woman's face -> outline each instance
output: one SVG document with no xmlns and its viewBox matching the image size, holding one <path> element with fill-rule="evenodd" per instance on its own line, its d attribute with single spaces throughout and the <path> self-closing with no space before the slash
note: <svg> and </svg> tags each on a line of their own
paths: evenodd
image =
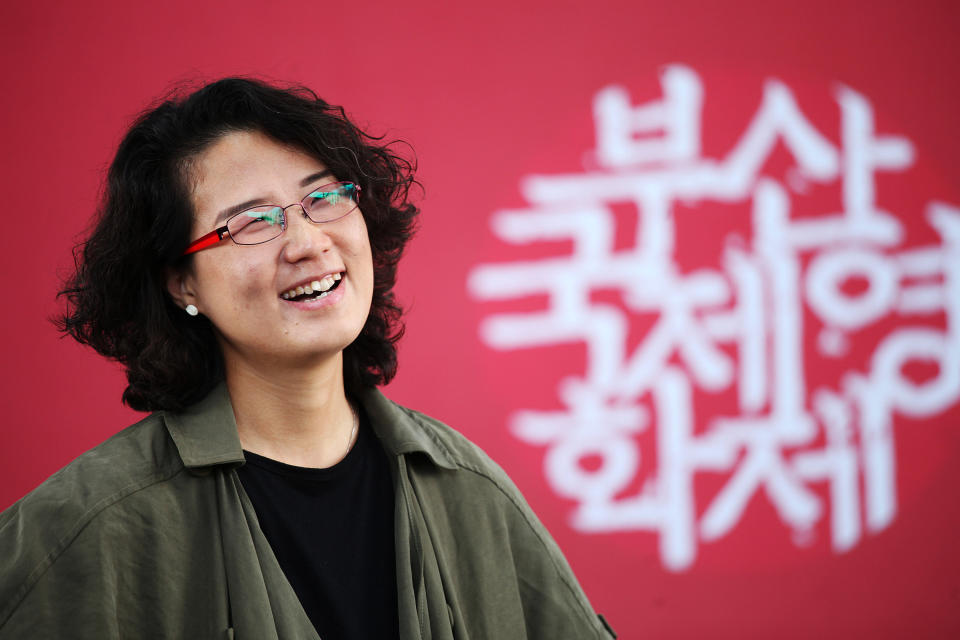
<svg viewBox="0 0 960 640">
<path fill-rule="evenodd" d="M 334 222 L 312 223 L 297 205 L 286 210 L 287 228 L 281 236 L 264 244 L 241 246 L 227 239 L 212 247 L 194 254 L 191 267 L 170 279 L 171 294 L 184 305 L 193 304 L 215 325 L 227 363 L 237 357 L 251 364 L 292 365 L 338 354 L 358 336 L 366 320 L 371 304 L 373 285 L 372 255 L 364 219 L 359 209 Z M 242 203 L 286 205 L 298 202 L 314 188 L 337 180 L 336 176 L 322 174 L 327 168 L 308 154 L 277 143 L 258 131 L 227 133 L 197 158 L 193 166 L 195 215 L 192 238 L 200 236 L 225 223 L 222 212 Z M 332 281 L 336 286 L 322 298 L 297 301 L 284 298 L 286 293 L 319 282 L 328 287 Z"/>
</svg>

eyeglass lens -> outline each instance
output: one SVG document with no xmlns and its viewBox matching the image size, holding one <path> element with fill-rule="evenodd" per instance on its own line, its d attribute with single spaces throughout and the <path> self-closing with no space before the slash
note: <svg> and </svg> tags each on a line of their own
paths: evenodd
<svg viewBox="0 0 960 640">
<path fill-rule="evenodd" d="M 281 235 L 286 226 L 285 209 L 275 205 L 264 205 L 241 212 L 227 221 L 227 229 L 232 239 L 238 244 L 257 244 L 269 241 Z M 310 192 L 299 204 L 309 219 L 316 223 L 332 222 L 349 214 L 358 206 L 357 187 L 352 183 L 333 183 L 321 187 Z"/>
</svg>

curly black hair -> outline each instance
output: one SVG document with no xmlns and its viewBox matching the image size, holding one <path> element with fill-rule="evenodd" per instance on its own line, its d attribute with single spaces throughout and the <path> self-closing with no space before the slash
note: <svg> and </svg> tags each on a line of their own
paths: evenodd
<svg viewBox="0 0 960 640">
<path fill-rule="evenodd" d="M 240 131 L 259 131 L 278 142 L 298 148 L 320 160 L 338 179 L 359 184 L 363 194 L 361 210 L 368 230 L 374 265 L 374 286 L 371 310 L 359 337 L 344 350 L 344 377 L 348 392 L 389 382 L 397 370 L 396 343 L 403 334 L 402 310 L 393 293 L 398 262 L 414 230 L 419 209 L 409 200 L 416 164 L 393 151 L 395 145 L 364 132 L 349 120 L 342 107 L 330 105 L 304 86 L 280 87 L 247 78 L 224 78 L 190 93 L 181 88 L 139 116 L 122 140 L 107 175 L 107 182 L 91 235 L 74 249 L 75 270 L 58 295 L 66 297 L 67 308 L 56 320 L 61 331 L 125 366 L 128 383 L 121 399 L 138 411 L 181 410 L 205 396 L 224 377 L 224 364 L 212 324 L 203 317 L 191 318 L 175 305 L 167 291 L 165 272 L 183 267 L 194 214 L 190 193 L 191 161 L 225 134 Z"/>
</svg>

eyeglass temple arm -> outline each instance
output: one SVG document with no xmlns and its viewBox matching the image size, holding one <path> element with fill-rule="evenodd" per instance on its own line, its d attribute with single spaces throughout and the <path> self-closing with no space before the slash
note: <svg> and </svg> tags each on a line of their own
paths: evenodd
<svg viewBox="0 0 960 640">
<path fill-rule="evenodd" d="M 225 238 L 227 234 L 227 227 L 223 226 L 197 239 L 190 244 L 183 253 L 184 256 L 207 248 L 216 244 Z"/>
</svg>

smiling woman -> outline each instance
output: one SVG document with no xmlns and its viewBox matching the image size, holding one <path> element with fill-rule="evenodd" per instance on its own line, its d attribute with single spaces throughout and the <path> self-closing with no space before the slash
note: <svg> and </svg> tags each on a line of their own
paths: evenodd
<svg viewBox="0 0 960 640">
<path fill-rule="evenodd" d="M 419 212 L 408 198 L 413 165 L 355 127 L 340 110 L 301 88 L 283 89 L 246 79 L 223 79 L 186 96 L 175 96 L 140 116 L 124 139 L 109 170 L 107 192 L 92 235 L 78 250 L 76 272 L 64 292 L 69 303 L 62 329 L 127 368 L 126 404 L 154 413 L 74 461 L 0 516 L 0 638 L 46 637 L 255 638 L 600 638 L 613 635 L 588 602 L 559 550 L 503 471 L 452 428 L 389 401 L 378 391 L 396 372 L 401 310 L 393 294 L 397 264 Z"/>
<path fill-rule="evenodd" d="M 197 156 L 193 164 L 193 237 L 223 221 L 232 242 L 221 242 L 202 251 L 188 251 L 192 260 L 183 266 L 168 268 L 167 284 L 172 299 L 182 308 L 192 305 L 211 322 L 224 360 L 229 389 L 241 391 L 234 406 L 256 399 L 244 416 L 264 411 L 264 388 L 275 387 L 272 399 L 286 416 L 282 429 L 286 437 L 261 439 L 263 431 L 275 432 L 281 425 L 237 419 L 245 449 L 309 467 L 326 467 L 340 460 L 343 437 L 336 437 L 337 420 L 348 429 L 354 420 L 345 399 L 338 413 L 331 405 L 331 381 L 336 395 L 342 395 L 343 351 L 357 339 L 369 314 L 373 292 L 373 258 L 364 218 L 352 198 L 340 199 L 338 204 L 319 208 L 309 200 L 330 201 L 320 194 L 338 193 L 329 183 L 331 171 L 310 154 L 277 142 L 258 131 L 235 131 L 225 134 Z M 334 433 L 324 433 L 313 424 L 323 410 L 336 412 L 324 424 Z M 290 386 L 301 390 L 304 395 L 290 398 Z M 314 284 L 326 294 L 310 298 Z M 285 207 L 268 203 L 296 201 L 300 203 Z M 299 409 L 303 415 L 288 415 Z"/>
</svg>

